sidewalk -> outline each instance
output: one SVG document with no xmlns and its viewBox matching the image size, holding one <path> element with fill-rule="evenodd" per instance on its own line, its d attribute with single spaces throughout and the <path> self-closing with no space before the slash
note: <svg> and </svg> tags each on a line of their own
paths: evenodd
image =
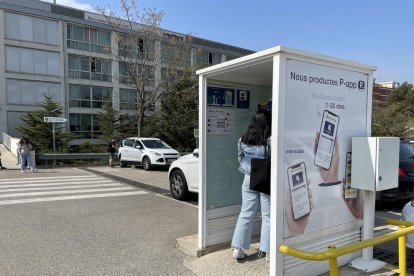
<svg viewBox="0 0 414 276">
<path fill-rule="evenodd" d="M 202 252 L 197 248 L 197 235 L 193 235 L 177 239 L 177 247 L 184 252 L 194 257 L 189 259 L 189 260 L 185 265 L 198 275 L 269 275 L 270 271 L 269 263 L 263 258 L 258 258 L 257 253 L 259 249 L 259 244 L 257 239 L 253 237 L 251 247 L 246 258 L 241 261 L 236 261 L 232 256 L 232 252 L 229 245 L 221 245 L 207 249 L 207 252 Z M 386 276 L 397 275 L 396 272 L 390 271 L 390 269 L 394 269 L 390 266 L 375 272 L 369 273 L 357 270 L 348 266 L 343 266 L 339 268 L 339 275 L 352 276 L 363 276 L 367 275 Z M 329 272 L 325 273 L 319 276 L 330 276 Z M 407 271 L 407 275 L 412 275 L 411 272 Z M 205 255 L 201 256 L 204 253 Z"/>
<path fill-rule="evenodd" d="M 7 168 L 7 170 L 19 170 L 20 168 L 20 167 L 17 163 L 17 159 L 15 155 L 8 150 L 3 144 L 0 144 L 1 158 L 2 164 L 4 168 Z"/>
</svg>

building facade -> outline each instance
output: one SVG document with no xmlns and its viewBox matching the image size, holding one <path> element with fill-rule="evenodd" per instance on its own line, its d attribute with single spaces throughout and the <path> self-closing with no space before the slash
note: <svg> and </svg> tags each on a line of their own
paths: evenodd
<svg viewBox="0 0 414 276">
<path fill-rule="evenodd" d="M 384 107 L 386 104 L 387 99 L 390 92 L 395 89 L 399 87 L 399 83 L 393 81 L 377 83 L 376 84 L 374 80 L 372 96 L 373 104 L 373 108 Z"/>
<path fill-rule="evenodd" d="M 105 104 L 111 104 L 114 109 L 124 113 L 133 113 L 137 107 L 137 92 L 122 84 L 116 76 L 121 76 L 125 68 L 111 58 L 111 49 L 119 49 L 113 33 L 109 25 L 105 23 L 100 15 L 50 3 L 33 0 L 0 0 L 0 53 L 4 58 L 0 59 L 0 130 L 12 136 L 21 136 L 16 127 L 24 125 L 20 117 L 26 112 L 36 110 L 38 103 L 44 100 L 45 94 L 63 106 L 63 116 L 69 120 L 65 128 L 76 136 L 75 145 L 87 139 L 96 139 L 99 133 L 99 127 L 96 116 Z M 252 51 L 195 37 L 192 37 L 188 60 L 199 68 L 216 64 L 252 53 Z M 186 35 L 166 30 L 161 30 L 163 39 L 185 39 Z M 152 70 L 159 70 L 154 75 L 162 76 L 161 68 L 157 67 Z"/>
</svg>

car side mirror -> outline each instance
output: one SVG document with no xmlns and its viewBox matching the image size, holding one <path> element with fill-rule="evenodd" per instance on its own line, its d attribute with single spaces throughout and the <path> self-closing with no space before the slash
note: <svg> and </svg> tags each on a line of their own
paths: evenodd
<svg viewBox="0 0 414 276">
<path fill-rule="evenodd" d="M 138 149 L 142 149 L 142 146 L 140 145 L 135 145 L 135 148 Z"/>
<path fill-rule="evenodd" d="M 196 148 L 193 152 L 193 156 L 198 158 L 199 156 L 199 150 L 197 149 Z"/>
</svg>

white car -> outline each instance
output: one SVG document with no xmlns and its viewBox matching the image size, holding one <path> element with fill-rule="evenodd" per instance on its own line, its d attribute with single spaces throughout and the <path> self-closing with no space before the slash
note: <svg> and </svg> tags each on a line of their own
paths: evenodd
<svg viewBox="0 0 414 276">
<path fill-rule="evenodd" d="M 169 169 L 169 174 L 170 190 L 171 194 L 175 199 L 182 200 L 186 198 L 190 192 L 198 193 L 199 187 L 198 179 L 199 171 L 199 153 L 198 149 L 195 149 L 192 154 L 185 155 L 180 158 L 172 163 Z"/>
<path fill-rule="evenodd" d="M 414 197 L 412 200 L 405 205 L 402 211 L 402 220 L 408 221 L 414 223 Z M 410 234 L 412 235 L 407 236 L 407 239 L 406 243 L 407 247 L 408 247 L 414 250 L 414 234 Z"/>
<path fill-rule="evenodd" d="M 157 138 L 130 137 L 123 140 L 119 148 L 118 157 L 121 168 L 130 165 L 142 165 L 145 170 L 149 170 L 155 166 L 166 167 L 170 165 L 173 161 L 177 160 L 181 156 L 178 152 L 163 141 Z"/>
</svg>

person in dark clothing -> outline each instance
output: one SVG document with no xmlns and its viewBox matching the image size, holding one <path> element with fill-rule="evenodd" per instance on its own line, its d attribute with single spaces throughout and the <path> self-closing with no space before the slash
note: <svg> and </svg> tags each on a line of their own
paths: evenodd
<svg viewBox="0 0 414 276">
<path fill-rule="evenodd" d="M 107 150 L 109 153 L 109 166 L 113 168 L 113 161 L 115 157 L 115 154 L 117 149 L 115 139 L 111 139 L 107 146 Z"/>
</svg>

